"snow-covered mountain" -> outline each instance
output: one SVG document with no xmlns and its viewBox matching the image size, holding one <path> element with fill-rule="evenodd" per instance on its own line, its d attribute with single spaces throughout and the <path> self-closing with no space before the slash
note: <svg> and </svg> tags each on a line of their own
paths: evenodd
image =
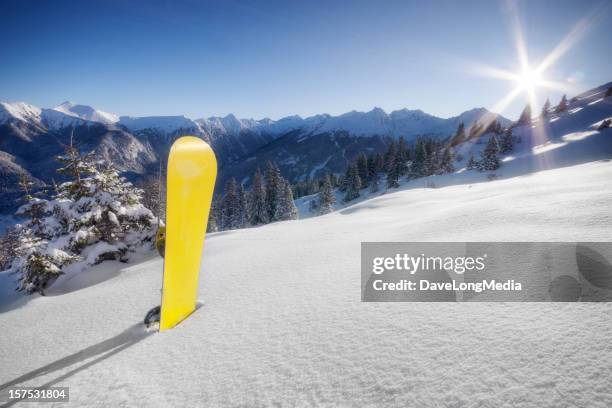
<svg viewBox="0 0 612 408">
<path fill-rule="evenodd" d="M 433 116 L 419 110 L 400 110 L 388 113 L 379 108 L 366 112 L 355 111 L 336 116 L 321 114 L 305 118 L 295 115 L 276 120 L 268 119 L 240 119 L 231 114 L 223 117 L 210 117 L 193 120 L 184 116 L 151 116 L 141 117 L 121 116 L 103 111 L 87 105 L 65 102 L 53 108 L 41 108 L 21 102 L 1 102 L 0 107 L 0 163 L 2 173 L 11 181 L 0 187 L 0 195 L 16 188 L 18 175 L 26 173 L 37 183 L 50 183 L 57 165 L 53 159 L 73 135 L 76 143 L 83 149 L 93 149 L 102 157 L 115 161 L 121 168 L 133 175 L 144 175 L 154 168 L 153 162 L 166 156 L 173 141 L 180 136 L 190 134 L 199 136 L 211 144 L 216 153 L 220 169 L 219 187 L 231 176 L 247 181 L 256 167 L 265 165 L 267 160 L 276 160 L 291 181 L 307 179 L 326 171 L 341 171 L 346 161 L 365 150 L 382 151 L 391 138 L 402 136 L 409 141 L 420 135 L 447 137 L 453 133 L 461 120 L 469 128 L 475 121 L 494 116 L 483 108 L 467 111 L 456 117 L 445 119 Z M 504 126 L 511 122 L 500 116 L 495 116 Z"/>
<path fill-rule="evenodd" d="M 119 119 L 116 115 L 99 110 L 87 105 L 83 105 L 73 104 L 72 102 L 66 101 L 52 109 L 67 115 L 77 117 L 81 119 L 96 122 L 107 124 L 113 124 L 119 121 Z"/>
<path fill-rule="evenodd" d="M 388 113 L 377 107 L 367 112 L 352 111 L 336 116 L 321 114 L 305 118 L 295 115 L 276 120 L 265 118 L 260 120 L 250 119 L 240 119 L 232 114 L 222 117 L 212 117 L 193 120 L 183 116 L 149 116 L 141 117 L 121 116 L 96 109 L 90 106 L 65 102 L 51 109 L 43 109 L 21 102 L 10 103 L 2 102 L 0 110 L 0 124 L 11 118 L 47 125 L 55 129 L 70 126 L 76 123 L 83 124 L 77 120 L 95 122 L 107 125 L 119 125 L 132 132 L 142 132 L 148 130 L 154 130 L 170 135 L 182 130 L 191 130 L 202 135 L 210 136 L 223 134 L 235 136 L 245 132 L 260 134 L 278 135 L 298 130 L 303 133 L 316 134 L 330 132 L 346 132 L 355 136 L 403 136 L 408 139 L 418 135 L 448 136 L 455 131 L 459 122 L 464 122 L 467 129 L 476 121 L 492 115 L 483 107 L 464 112 L 458 116 L 445 119 L 417 110 L 402 109 Z M 507 126 L 511 121 L 501 116 L 495 115 L 503 126 Z"/>
</svg>

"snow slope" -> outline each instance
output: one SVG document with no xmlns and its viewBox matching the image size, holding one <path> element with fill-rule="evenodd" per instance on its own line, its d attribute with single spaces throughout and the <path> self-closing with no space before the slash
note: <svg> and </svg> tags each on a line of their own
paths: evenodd
<svg viewBox="0 0 612 408">
<path fill-rule="evenodd" d="M 70 386 L 72 406 L 194 406 L 231 407 L 282 406 L 549 407 L 572 406 L 605 408 L 612 405 L 612 343 L 612 304 L 494 303 L 455 304 L 405 303 L 368 304 L 360 302 L 360 241 L 608 241 L 612 227 L 612 162 L 598 161 L 501 180 L 436 188 L 411 188 L 377 197 L 325 216 L 209 235 L 203 259 L 199 295 L 202 305 L 191 317 L 167 333 L 144 333 L 140 322 L 147 310 L 159 303 L 162 268 L 161 260 L 153 255 L 133 265 L 104 264 L 53 287 L 48 296 L 16 300 L 4 293 L 0 317 L 0 363 L 0 389 L 9 384 Z"/>
</svg>

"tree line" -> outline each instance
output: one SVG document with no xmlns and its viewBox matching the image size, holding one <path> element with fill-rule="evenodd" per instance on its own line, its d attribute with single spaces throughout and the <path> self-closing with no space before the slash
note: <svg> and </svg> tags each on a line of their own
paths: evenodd
<svg viewBox="0 0 612 408">
<path fill-rule="evenodd" d="M 268 162 L 264 175 L 258 167 L 255 173 L 250 190 L 246 190 L 243 183 L 239 183 L 232 177 L 226 183 L 223 195 L 214 199 L 211 208 L 208 226 L 210 232 L 242 228 L 250 226 L 255 226 L 277 221 L 298 219 L 298 210 L 295 204 L 292 187 L 288 180 L 282 176 L 277 164 L 273 162 Z"/>
</svg>

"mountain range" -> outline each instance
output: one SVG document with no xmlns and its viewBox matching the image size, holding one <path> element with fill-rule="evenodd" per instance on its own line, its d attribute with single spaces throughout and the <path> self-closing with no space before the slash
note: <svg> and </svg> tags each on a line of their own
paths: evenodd
<svg viewBox="0 0 612 408">
<path fill-rule="evenodd" d="M 58 163 L 54 159 L 72 139 L 81 151 L 94 150 L 100 158 L 110 160 L 131 179 L 137 179 L 155 171 L 159 160 L 165 158 L 173 141 L 182 135 L 191 134 L 201 137 L 211 144 L 217 156 L 220 168 L 217 187 L 222 186 L 227 178 L 234 177 L 247 184 L 256 167 L 264 166 L 268 160 L 275 160 L 284 174 L 292 181 L 305 180 L 322 175 L 326 171 L 341 172 L 347 162 L 363 151 L 383 151 L 390 141 L 401 136 L 409 142 L 420 136 L 445 138 L 454 133 L 459 123 L 463 122 L 467 129 L 478 120 L 497 118 L 504 127 L 512 122 L 483 108 L 472 109 L 452 118 L 442 118 L 417 110 L 402 109 L 388 113 L 378 107 L 368 112 L 353 111 L 337 116 L 322 114 L 305 118 L 295 115 L 276 120 L 268 119 L 240 119 L 233 115 L 195 119 L 179 116 L 155 116 L 139 117 L 123 116 L 102 111 L 89 106 L 65 102 L 53 108 L 41 108 L 22 102 L 0 102 L 0 196 L 4 199 L 0 211 L 14 210 L 19 175 L 25 174 L 38 186 L 62 180 L 55 172 Z"/>
</svg>

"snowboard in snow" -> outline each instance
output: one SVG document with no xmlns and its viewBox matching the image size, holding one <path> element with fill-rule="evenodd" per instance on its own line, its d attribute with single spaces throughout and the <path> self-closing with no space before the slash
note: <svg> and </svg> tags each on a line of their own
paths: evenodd
<svg viewBox="0 0 612 408">
<path fill-rule="evenodd" d="M 196 137 L 187 136 L 179 138 L 172 146 L 169 155 L 167 170 L 166 225 L 165 252 L 162 297 L 159 331 L 163 331 L 171 328 L 186 318 L 195 310 L 201 258 L 217 172 L 217 165 L 214 153 L 208 144 Z"/>
</svg>

